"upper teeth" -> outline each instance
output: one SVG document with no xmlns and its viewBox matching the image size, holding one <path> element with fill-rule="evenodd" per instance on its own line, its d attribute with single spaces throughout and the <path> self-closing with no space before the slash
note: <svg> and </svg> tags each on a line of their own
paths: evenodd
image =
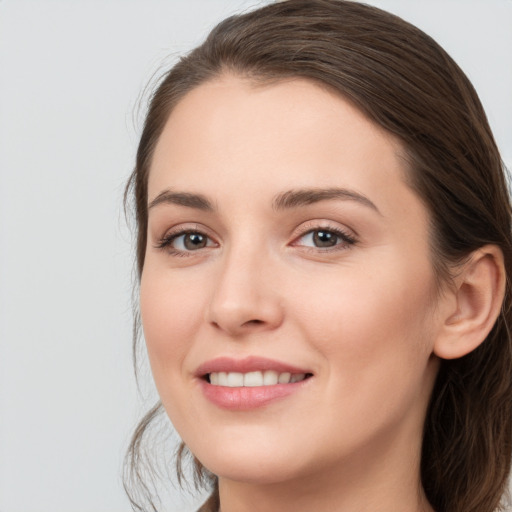
<svg viewBox="0 0 512 512">
<path fill-rule="evenodd" d="M 306 374 L 292 374 L 288 372 L 279 373 L 271 370 L 265 371 L 255 371 L 246 373 L 230 372 L 213 372 L 209 374 L 209 380 L 212 385 L 231 387 L 250 387 L 263 386 L 292 383 L 300 381 L 305 379 Z"/>
</svg>

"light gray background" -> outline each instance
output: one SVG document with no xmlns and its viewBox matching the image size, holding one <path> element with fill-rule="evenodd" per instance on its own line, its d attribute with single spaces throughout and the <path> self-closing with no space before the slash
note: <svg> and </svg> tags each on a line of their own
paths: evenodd
<svg viewBox="0 0 512 512">
<path fill-rule="evenodd" d="M 229 14 L 266 2 L 233 0 L 31 0 L 0 0 L 0 512 L 122 512 L 130 510 L 120 483 L 121 460 L 132 428 L 145 406 L 137 394 L 131 367 L 131 262 L 130 235 L 123 221 L 122 196 L 124 182 L 131 169 L 142 118 L 136 108 L 141 90 L 163 61 L 172 62 L 173 57 L 199 43 L 212 25 Z M 479 92 L 505 160 L 512 165 L 512 0 L 376 0 L 368 2 L 398 13 L 433 35 L 464 68 Z M 194 509 L 175 498 L 174 511 Z"/>
</svg>

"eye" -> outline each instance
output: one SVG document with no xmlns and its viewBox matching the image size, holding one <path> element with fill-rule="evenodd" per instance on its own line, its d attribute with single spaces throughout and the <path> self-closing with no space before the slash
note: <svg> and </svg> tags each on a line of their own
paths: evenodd
<svg viewBox="0 0 512 512">
<path fill-rule="evenodd" d="M 207 246 L 209 240 L 207 236 L 200 233 L 194 232 L 190 232 L 177 236 L 173 238 L 172 244 L 176 249 L 181 250 L 186 250 L 191 251 L 203 248 Z"/>
<path fill-rule="evenodd" d="M 307 234 L 302 237 L 302 243 L 305 245 L 312 245 L 316 247 L 332 247 L 338 244 L 338 235 L 332 232 L 325 230 L 316 230 Z"/>
<path fill-rule="evenodd" d="M 343 248 L 354 244 L 356 241 L 354 237 L 344 232 L 340 229 L 328 228 L 317 228 L 308 231 L 297 239 L 296 240 L 293 245 L 320 249 Z"/>
<path fill-rule="evenodd" d="M 181 232 L 167 234 L 159 241 L 156 247 L 160 249 L 167 249 L 169 252 L 177 254 L 197 251 L 204 248 L 211 247 L 217 245 L 205 234 L 198 231 L 179 231 Z"/>
</svg>

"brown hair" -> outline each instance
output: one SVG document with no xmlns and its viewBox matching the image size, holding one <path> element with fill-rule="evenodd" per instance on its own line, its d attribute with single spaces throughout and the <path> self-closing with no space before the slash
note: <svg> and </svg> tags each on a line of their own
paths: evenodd
<svg viewBox="0 0 512 512">
<path fill-rule="evenodd" d="M 473 87 L 460 68 L 436 42 L 417 28 L 397 17 L 371 6 L 344 0 L 289 0 L 271 4 L 249 13 L 228 18 L 215 27 L 204 43 L 179 61 L 165 76 L 152 97 L 137 154 L 136 165 L 127 187 L 127 196 L 133 196 L 137 226 L 137 261 L 139 277 L 143 269 L 147 234 L 147 185 L 153 151 L 173 107 L 191 89 L 228 71 L 264 83 L 294 77 L 305 78 L 330 88 L 349 100 L 376 123 L 400 139 L 405 149 L 409 168 L 408 181 L 430 211 L 433 263 L 440 282 L 448 280 L 454 264 L 460 263 L 474 250 L 486 244 L 496 244 L 503 251 L 507 276 L 512 274 L 511 212 L 504 167 L 481 104 Z M 491 512 L 498 509 L 505 489 L 511 461 L 512 411 L 511 288 L 508 276 L 501 314 L 487 339 L 473 352 L 460 359 L 442 361 L 425 421 L 421 467 L 422 483 L 428 500 L 437 512 Z M 159 409 L 155 407 L 141 422 L 132 440 L 127 459 L 136 477 L 142 439 Z M 218 499 L 215 477 L 207 475 L 196 460 L 197 475 L 213 482 L 214 492 L 210 501 L 202 510 L 216 510 Z M 142 506 L 132 500 L 135 509 L 143 510 Z"/>
</svg>

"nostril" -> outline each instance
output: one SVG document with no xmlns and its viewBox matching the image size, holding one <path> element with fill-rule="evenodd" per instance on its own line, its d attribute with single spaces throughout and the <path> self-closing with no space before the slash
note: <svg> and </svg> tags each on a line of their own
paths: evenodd
<svg viewBox="0 0 512 512">
<path fill-rule="evenodd" d="M 264 323 L 263 321 L 258 319 L 253 319 L 255 320 L 251 320 L 244 323 L 243 325 L 249 325 L 247 326 L 254 325 L 259 325 Z"/>
</svg>

